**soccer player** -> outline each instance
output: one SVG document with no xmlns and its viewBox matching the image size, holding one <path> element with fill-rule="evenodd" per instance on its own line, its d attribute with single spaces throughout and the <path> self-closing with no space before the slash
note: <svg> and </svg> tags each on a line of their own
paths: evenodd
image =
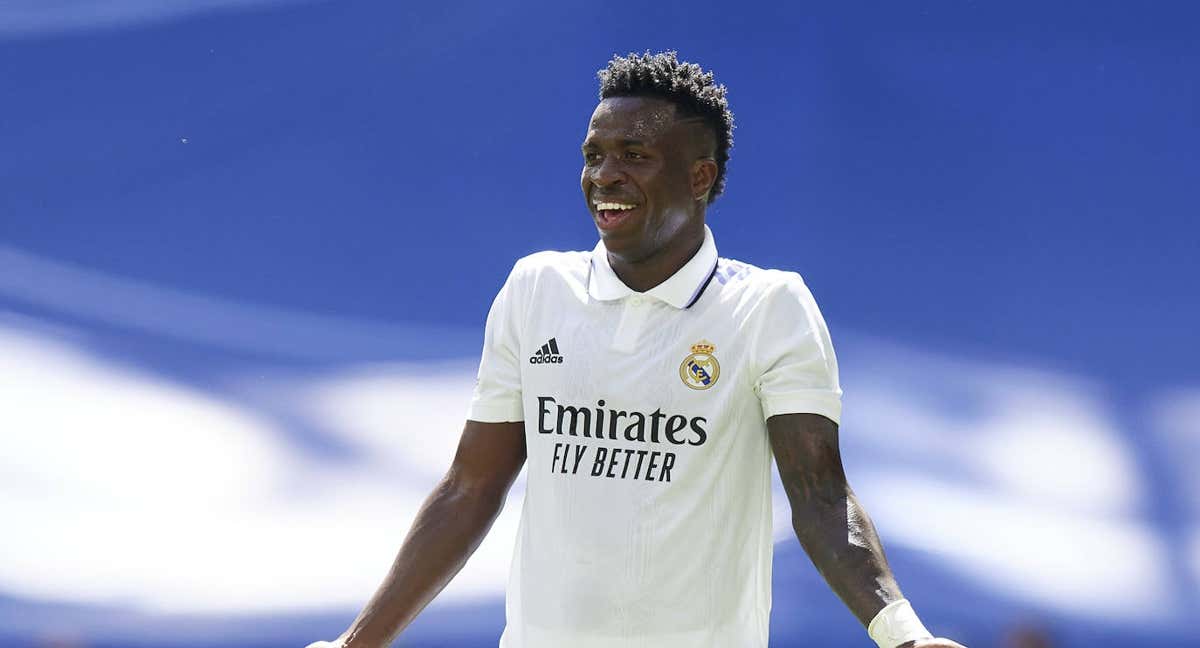
<svg viewBox="0 0 1200 648">
<path fill-rule="evenodd" d="M 528 481 L 509 581 L 501 648 L 765 648 L 768 644 L 772 547 L 770 467 L 772 453 L 790 501 L 794 531 L 816 567 L 881 648 L 961 648 L 957 642 L 931 638 L 902 594 L 889 569 L 874 527 L 846 481 L 837 444 L 841 397 L 836 361 L 824 320 L 800 276 L 719 257 L 704 213 L 723 190 L 733 126 L 724 88 L 711 74 L 668 53 L 615 57 L 600 74 L 600 102 L 591 116 L 582 146 L 582 193 L 601 240 L 591 252 L 543 252 L 518 260 L 488 314 L 478 380 L 454 461 L 418 514 L 384 582 L 346 632 L 327 646 L 384 648 L 406 627 L 459 570 L 486 534 L 522 466 L 528 464 Z"/>
</svg>

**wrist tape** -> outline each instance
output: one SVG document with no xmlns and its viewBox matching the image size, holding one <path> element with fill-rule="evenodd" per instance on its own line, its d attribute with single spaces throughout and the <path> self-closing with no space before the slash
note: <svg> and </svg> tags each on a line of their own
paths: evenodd
<svg viewBox="0 0 1200 648">
<path fill-rule="evenodd" d="M 902 599 L 886 605 L 871 621 L 868 626 L 868 634 L 880 648 L 895 648 L 904 643 L 918 639 L 933 638 L 921 622 L 906 599 Z"/>
</svg>

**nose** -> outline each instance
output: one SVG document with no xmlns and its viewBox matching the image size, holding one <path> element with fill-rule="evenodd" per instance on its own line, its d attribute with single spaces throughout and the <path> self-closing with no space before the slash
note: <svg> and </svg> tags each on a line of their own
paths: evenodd
<svg viewBox="0 0 1200 648">
<path fill-rule="evenodd" d="M 620 184 L 624 179 L 624 175 L 613 156 L 605 155 L 599 163 L 591 167 L 590 180 L 594 185 L 600 188 L 606 188 Z"/>
</svg>

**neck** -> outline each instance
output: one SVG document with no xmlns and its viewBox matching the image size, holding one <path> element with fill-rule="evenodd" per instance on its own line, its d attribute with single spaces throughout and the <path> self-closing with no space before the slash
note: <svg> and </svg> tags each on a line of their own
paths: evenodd
<svg viewBox="0 0 1200 648">
<path fill-rule="evenodd" d="M 672 234 L 670 242 L 644 257 L 633 259 L 608 252 L 607 256 L 610 265 L 617 276 L 626 286 L 637 292 L 645 292 L 664 282 L 690 261 L 701 248 L 705 237 L 704 221 L 702 217 L 690 222 L 678 231 Z"/>
</svg>

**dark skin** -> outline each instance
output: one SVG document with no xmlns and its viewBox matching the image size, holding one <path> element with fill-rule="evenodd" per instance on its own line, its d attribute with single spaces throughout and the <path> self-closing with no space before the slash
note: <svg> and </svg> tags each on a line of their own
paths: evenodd
<svg viewBox="0 0 1200 648">
<path fill-rule="evenodd" d="M 813 414 L 783 414 L 767 419 L 768 434 L 779 473 L 791 506 L 793 529 L 810 559 L 832 589 L 865 627 L 886 604 L 904 598 L 889 568 L 878 536 L 872 522 L 847 482 L 840 455 L 837 424 L 825 417 Z M 959 644 L 943 637 L 906 642 L 899 648 L 964 648 Z"/>
<path fill-rule="evenodd" d="M 716 178 L 717 166 L 713 158 L 715 141 L 701 120 L 676 118 L 674 105 L 664 100 L 638 97 L 616 97 L 603 100 L 593 113 L 582 148 L 584 164 L 580 180 L 585 200 L 607 249 L 610 264 L 619 278 L 634 291 L 645 292 L 670 277 L 698 251 L 704 240 L 704 211 L 708 194 Z M 621 221 L 607 228 L 596 207 L 605 200 L 637 206 L 621 215 Z"/>
<path fill-rule="evenodd" d="M 620 279 L 635 291 L 646 291 L 669 278 L 695 254 L 703 242 L 705 207 L 718 170 L 713 159 L 715 137 L 700 121 L 676 116 L 674 104 L 655 98 L 623 97 L 604 99 L 592 115 L 582 149 L 585 158 L 580 187 L 608 252 L 610 264 Z M 455 576 L 488 532 L 527 456 L 523 422 L 489 423 L 467 421 L 451 469 L 426 500 L 383 583 L 348 630 L 336 642 L 315 644 L 327 648 L 385 648 Z M 770 443 L 791 506 L 794 531 L 814 565 L 855 616 L 865 625 L 887 604 L 903 597 L 889 569 L 875 528 L 846 481 L 839 450 L 837 424 L 813 413 L 772 416 L 767 422 Z M 943 638 L 905 643 L 904 648 L 963 648 Z M 615 203 L 634 207 L 626 210 L 597 209 Z"/>
<path fill-rule="evenodd" d="M 467 421 L 451 467 L 423 504 L 387 575 L 371 599 L 345 633 L 334 642 L 321 642 L 316 645 L 331 648 L 385 648 L 422 611 L 458 572 L 482 541 L 501 510 L 510 487 L 527 459 L 523 422 L 489 423 Z"/>
</svg>

